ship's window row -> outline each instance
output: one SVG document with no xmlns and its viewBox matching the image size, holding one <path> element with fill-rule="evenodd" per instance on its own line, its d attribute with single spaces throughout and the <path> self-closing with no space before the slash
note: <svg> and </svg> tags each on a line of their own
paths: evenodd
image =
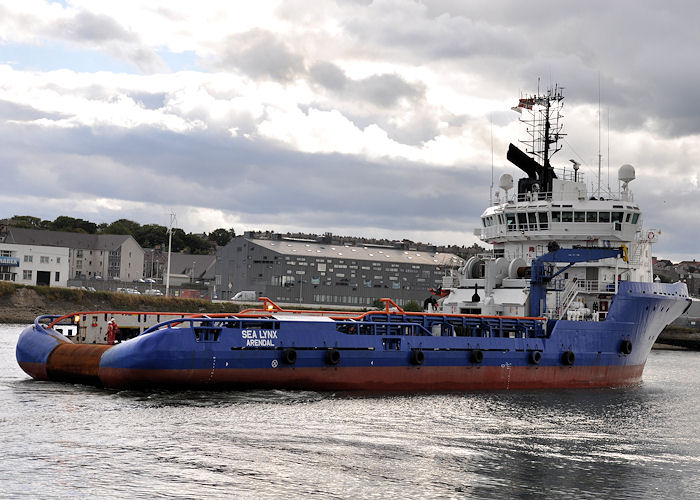
<svg viewBox="0 0 700 500">
<path fill-rule="evenodd" d="M 637 224 L 640 216 L 639 212 L 607 211 L 568 211 L 539 212 L 507 212 L 503 214 L 495 214 L 482 219 L 484 227 L 491 227 L 497 225 L 506 225 L 508 231 L 525 230 L 548 230 L 550 223 L 626 223 Z"/>
</svg>

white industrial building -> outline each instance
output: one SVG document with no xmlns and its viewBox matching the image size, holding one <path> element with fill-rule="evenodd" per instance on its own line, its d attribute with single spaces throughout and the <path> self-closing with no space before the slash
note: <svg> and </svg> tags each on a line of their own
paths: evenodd
<svg viewBox="0 0 700 500">
<path fill-rule="evenodd" d="M 14 282 L 19 284 L 66 287 L 69 276 L 69 249 L 65 247 L 0 243 L 0 280 Z"/>
<path fill-rule="evenodd" d="M 36 246 L 63 248 L 68 249 L 68 269 L 66 279 L 85 278 L 111 279 L 130 282 L 143 278 L 144 258 L 144 251 L 135 239 L 129 235 L 103 235 L 6 227 L 0 236 L 0 242 L 12 245 L 38 247 Z"/>
</svg>

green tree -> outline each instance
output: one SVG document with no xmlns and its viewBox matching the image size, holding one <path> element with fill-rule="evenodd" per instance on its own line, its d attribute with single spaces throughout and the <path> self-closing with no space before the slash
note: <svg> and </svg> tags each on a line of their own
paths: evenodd
<svg viewBox="0 0 700 500">
<path fill-rule="evenodd" d="M 182 229 L 176 228 L 172 228 L 172 252 L 181 252 L 185 250 L 186 246 L 186 233 Z"/>
<path fill-rule="evenodd" d="M 158 245 L 162 245 L 164 249 L 167 245 L 168 240 L 167 229 L 165 226 L 154 224 L 148 224 L 140 227 L 133 236 L 143 248 L 153 248 Z"/>
<path fill-rule="evenodd" d="M 132 235 L 131 228 L 122 222 L 120 221 L 115 221 L 108 225 L 103 232 L 104 234 L 117 235 Z"/>
<path fill-rule="evenodd" d="M 97 225 L 89 221 L 83 219 L 66 216 L 58 216 L 54 221 L 50 223 L 49 227 L 53 230 L 71 232 L 79 232 L 91 234 L 95 233 L 97 229 Z"/>
<path fill-rule="evenodd" d="M 200 254 L 204 255 L 210 253 L 211 243 L 203 239 L 199 236 L 192 233 L 190 233 L 184 236 L 185 252 L 195 254 Z"/>
<path fill-rule="evenodd" d="M 129 233 L 120 233 L 123 234 L 129 234 L 133 236 L 137 233 L 141 226 L 140 224 L 134 221 L 127 219 L 120 219 L 116 221 L 115 220 L 114 224 L 120 224 L 128 229 Z"/>
<path fill-rule="evenodd" d="M 26 215 L 14 215 L 9 221 L 12 226 L 20 228 L 37 229 L 45 229 L 49 221 L 42 221 L 40 218 Z"/>
<path fill-rule="evenodd" d="M 235 237 L 235 232 L 232 228 L 228 230 L 222 228 L 218 228 L 210 233 L 208 236 L 208 240 L 215 242 L 219 246 L 224 246 L 230 242 L 233 237 Z"/>
<path fill-rule="evenodd" d="M 135 237 L 139 231 L 141 227 L 139 223 L 126 219 L 120 219 L 113 222 L 104 227 L 102 225 L 100 226 L 102 234 L 110 234 L 131 235 Z"/>
</svg>

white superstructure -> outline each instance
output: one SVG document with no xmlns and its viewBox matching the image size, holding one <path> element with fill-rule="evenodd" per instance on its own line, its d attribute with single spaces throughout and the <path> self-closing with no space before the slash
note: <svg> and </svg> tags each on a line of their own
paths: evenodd
<svg viewBox="0 0 700 500">
<path fill-rule="evenodd" d="M 513 194 L 513 178 L 509 173 L 501 176 L 495 202 L 482 213 L 482 227 L 475 230 L 475 234 L 494 248 L 489 254 L 470 258 L 464 266 L 443 280 L 443 293 L 450 292 L 438 302 L 444 312 L 523 316 L 528 316 L 529 276 L 532 260 L 547 253 L 549 245 L 555 242 L 561 248 L 588 247 L 624 247 L 628 258 L 612 258 L 577 264 L 559 275 L 548 288 L 546 316 L 555 319 L 603 319 L 619 281 L 651 282 L 653 278 L 651 245 L 658 239 L 659 231 L 644 228 L 641 212 L 628 185 L 636 177 L 632 165 L 622 165 L 617 173 L 622 189 L 615 195 L 589 192 L 575 161 L 573 170 L 554 170 L 549 163 L 550 151 L 556 152 L 556 143 L 562 134 L 560 127 L 551 127 L 548 121 L 552 114 L 558 118 L 563 97 L 557 88 L 544 96 L 521 99 L 521 106 L 531 111 L 535 128 L 540 126 L 547 139 L 531 139 L 530 157 L 511 144 L 507 158 L 529 176 L 518 180 L 517 188 Z M 537 158 L 543 159 L 543 165 L 537 162 Z M 567 264 L 556 264 L 561 269 Z"/>
</svg>

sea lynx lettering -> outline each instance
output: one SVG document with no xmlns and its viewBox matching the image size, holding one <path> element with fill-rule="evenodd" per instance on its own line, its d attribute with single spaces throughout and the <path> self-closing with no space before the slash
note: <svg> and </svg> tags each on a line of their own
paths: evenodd
<svg viewBox="0 0 700 500">
<path fill-rule="evenodd" d="M 275 330 L 260 330 L 259 335 L 260 338 L 275 339 L 277 339 L 277 331 Z"/>
</svg>

